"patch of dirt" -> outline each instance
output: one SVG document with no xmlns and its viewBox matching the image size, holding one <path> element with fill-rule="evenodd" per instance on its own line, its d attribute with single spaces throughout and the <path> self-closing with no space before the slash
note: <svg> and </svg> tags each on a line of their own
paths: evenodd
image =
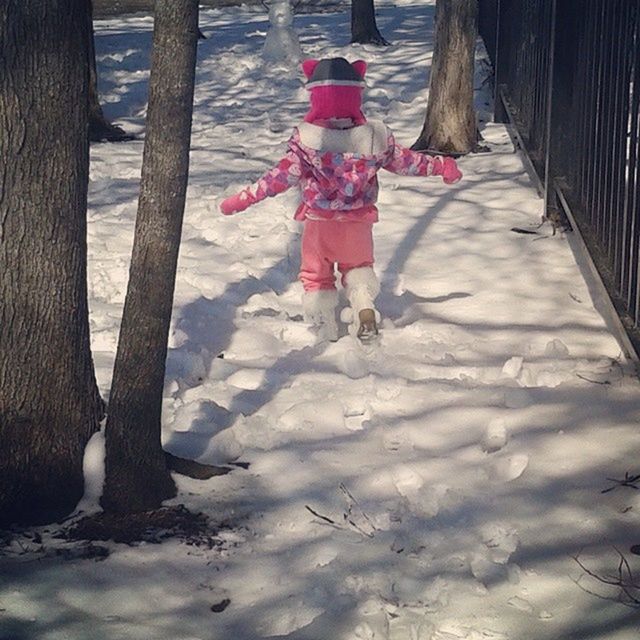
<svg viewBox="0 0 640 640">
<path fill-rule="evenodd" d="M 176 538 L 189 545 L 205 547 L 211 549 L 221 544 L 217 535 L 221 527 L 213 525 L 205 514 L 191 512 L 183 504 L 140 513 L 119 515 L 100 513 L 82 518 L 67 529 L 60 532 L 60 536 L 68 540 L 111 541 L 133 545 L 140 542 L 153 543 L 160 543 L 170 538 Z"/>
<path fill-rule="evenodd" d="M 222 548 L 226 543 L 219 537 L 219 531 L 234 527 L 231 523 L 212 523 L 204 513 L 190 511 L 183 504 L 141 513 L 124 515 L 108 515 L 103 512 L 41 528 L 13 528 L 9 530 L 0 530 L 0 557 L 24 561 L 35 561 L 50 558 L 59 558 L 70 561 L 91 559 L 97 561 L 106 559 L 114 549 L 107 543 L 112 542 L 135 546 L 141 543 L 159 544 L 173 538 L 188 546 L 209 550 Z"/>
</svg>

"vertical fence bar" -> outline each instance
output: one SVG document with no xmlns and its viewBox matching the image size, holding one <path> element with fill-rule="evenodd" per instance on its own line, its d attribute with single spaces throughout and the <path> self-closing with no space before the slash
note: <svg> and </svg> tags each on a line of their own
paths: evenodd
<svg viewBox="0 0 640 640">
<path fill-rule="evenodd" d="M 556 54 L 556 24 L 555 22 L 557 13 L 556 0 L 551 0 L 550 5 L 550 19 L 549 60 L 546 78 L 547 85 L 546 90 L 547 97 L 546 100 L 544 118 L 546 124 L 545 141 L 544 194 L 544 201 L 545 213 L 558 209 L 552 183 L 552 157 L 551 153 L 552 143 L 552 111 L 555 106 L 553 98 L 553 86 L 555 81 L 554 74 L 554 62 Z"/>
<path fill-rule="evenodd" d="M 636 5 L 634 13 L 633 82 L 630 88 L 630 127 L 628 185 L 629 196 L 627 210 L 627 221 L 629 254 L 627 262 L 628 283 L 626 289 L 626 300 L 635 320 L 635 327 L 640 327 L 640 196 L 639 192 L 640 188 L 640 11 Z"/>
<path fill-rule="evenodd" d="M 626 327 L 640 325 L 640 0 L 479 0 L 484 22 L 481 31 L 494 62 L 496 86 L 496 121 L 511 121 L 518 140 L 545 190 L 545 205 L 555 207 L 555 192 L 560 195 L 563 207 L 569 207 L 612 297 L 624 308 Z M 634 337 L 640 347 L 640 330 Z"/>
<path fill-rule="evenodd" d="M 612 195 L 611 175 L 612 165 L 612 157 L 611 153 L 614 149 L 612 144 L 613 126 L 613 114 L 615 71 L 614 63 L 615 51 L 612 43 L 616 25 L 615 21 L 616 5 L 620 0 L 609 0 L 605 6 L 605 18 L 603 38 L 604 58 L 604 73 L 602 93 L 602 111 L 600 115 L 602 130 L 602 152 L 601 165 L 602 169 L 601 182 L 599 190 L 599 213 L 598 218 L 600 223 L 599 238 L 601 245 L 609 260 L 611 259 L 610 246 L 610 239 L 612 219 L 611 199 Z"/>
<path fill-rule="evenodd" d="M 597 15 L 596 0 L 588 0 L 588 4 L 584 13 L 585 19 L 585 29 L 584 33 L 585 41 L 585 79 L 582 102 L 585 115 L 585 131 L 584 148 L 592 148 L 595 137 L 596 92 L 598 71 L 598 58 L 594 53 L 596 49 L 595 45 L 597 36 Z M 593 182 L 594 168 L 593 162 L 581 162 L 581 176 L 582 190 L 580 196 L 580 210 L 589 211 L 590 186 Z"/>
<path fill-rule="evenodd" d="M 626 133 L 624 172 L 625 193 L 620 234 L 621 252 L 620 263 L 620 290 L 629 307 L 633 306 L 632 284 L 633 280 L 631 265 L 634 261 L 633 235 L 634 231 L 634 217 L 638 196 L 637 166 L 638 154 L 638 120 L 640 108 L 640 66 L 638 56 L 638 11 L 637 7 L 632 7 L 630 21 L 628 83 L 626 89 L 626 116 L 624 129 Z"/>
<path fill-rule="evenodd" d="M 606 74 L 605 65 L 604 21 L 606 14 L 606 0 L 597 0 L 599 19 L 597 26 L 597 41 L 594 48 L 598 61 L 598 74 L 596 78 L 596 98 L 594 116 L 595 133 L 594 138 L 593 157 L 594 173 L 589 187 L 591 194 L 588 211 L 591 225 L 596 237 L 600 235 L 601 227 L 601 218 L 599 214 L 601 210 L 601 190 L 603 171 L 603 159 L 602 150 L 604 137 L 603 128 L 603 110 L 604 86 Z"/>
<path fill-rule="evenodd" d="M 577 54 L 578 60 L 584 60 L 585 64 L 577 66 L 576 80 L 579 86 L 588 87 L 590 68 L 588 63 L 588 33 L 589 23 L 587 17 L 589 13 L 587 9 L 576 16 L 577 24 Z M 583 149 L 590 138 L 588 133 L 589 125 L 585 95 L 585 91 L 574 93 L 574 107 L 578 116 L 578 122 L 576 128 L 576 149 Z M 575 166 L 573 200 L 583 202 L 585 186 L 585 163 L 579 161 Z"/>
<path fill-rule="evenodd" d="M 616 103 L 614 109 L 614 163 L 612 180 L 614 189 L 614 198 L 612 204 L 614 219 L 611 238 L 610 250 L 614 257 L 613 264 L 613 270 L 616 286 L 621 293 L 623 289 L 623 260 L 625 204 L 627 192 L 625 175 L 628 153 L 628 138 L 627 133 L 629 117 L 628 98 L 631 80 L 630 67 L 633 28 L 632 15 L 632 4 L 622 1 L 618 18 L 618 31 L 620 35 L 620 43 L 617 49 L 616 64 L 617 68 L 615 89 Z"/>
</svg>

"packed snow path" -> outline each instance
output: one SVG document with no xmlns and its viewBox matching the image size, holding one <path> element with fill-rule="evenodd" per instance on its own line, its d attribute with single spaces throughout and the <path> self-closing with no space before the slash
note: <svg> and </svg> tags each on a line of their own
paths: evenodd
<svg viewBox="0 0 640 640">
<path fill-rule="evenodd" d="M 166 448 L 179 455 L 218 464 L 239 460 L 250 465 L 204 483 L 177 478 L 182 492 L 177 501 L 234 524 L 219 549 L 205 550 L 180 544 L 112 546 L 112 555 L 102 562 L 13 554 L 0 558 L 0 638 L 76 639 L 241 640 L 276 637 L 292 640 L 630 640 L 639 636 L 638 612 L 615 602 L 620 592 L 586 576 L 572 556 L 600 575 L 615 573 L 621 551 L 640 541 L 638 492 L 624 487 L 600 493 L 628 471 L 638 471 L 640 387 L 597 308 L 571 250 L 569 236 L 539 225 L 542 207 L 503 126 L 490 124 L 490 94 L 479 51 L 477 107 L 489 153 L 462 158 L 463 181 L 451 188 L 437 181 L 381 174 L 380 222 L 375 228 L 383 332 L 377 347 L 363 348 L 344 332 L 337 344 L 317 344 L 302 320 L 297 268 L 300 227 L 292 219 L 296 196 L 289 192 L 229 219 L 216 212 L 221 197 L 250 182 L 279 158 L 291 129 L 306 111 L 306 96 L 298 71 L 263 67 L 260 53 L 268 23 L 266 14 L 255 7 L 202 12 L 201 26 L 209 38 L 200 42 L 190 181 L 168 362 L 163 435 Z M 342 56 L 369 61 L 366 114 L 386 121 L 402 144 L 412 144 L 424 117 L 427 72 L 432 52 L 433 2 L 414 4 L 380 4 L 377 22 L 393 48 L 343 47 L 348 38 L 349 12 L 298 16 L 295 21 L 306 57 Z M 89 224 L 91 317 L 94 352 L 102 391 L 107 396 L 125 290 L 137 200 L 142 142 L 92 147 Z M 98 22 L 97 44 L 107 114 L 130 131 L 142 131 L 152 21 L 136 17 Z M 99 490 L 101 440 L 96 436 L 87 454 L 88 492 L 82 508 L 92 510 Z M 638 556 L 627 555 L 638 574 Z"/>
</svg>

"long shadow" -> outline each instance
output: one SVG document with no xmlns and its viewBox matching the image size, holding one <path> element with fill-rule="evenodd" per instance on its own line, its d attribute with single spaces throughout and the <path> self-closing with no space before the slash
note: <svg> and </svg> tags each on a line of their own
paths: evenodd
<svg viewBox="0 0 640 640">
<path fill-rule="evenodd" d="M 399 277 L 408 261 L 426 232 L 437 216 L 448 204 L 459 196 L 460 189 L 456 188 L 442 196 L 437 203 L 422 215 L 418 219 L 395 249 L 380 278 L 381 290 L 379 301 L 379 309 L 384 316 L 394 319 L 401 317 L 406 311 L 418 301 L 419 297 L 408 291 L 398 295 L 394 293 Z M 464 292 L 454 292 L 443 298 L 439 299 L 438 302 L 443 302 L 449 299 L 471 296 Z"/>
<path fill-rule="evenodd" d="M 100 178 L 89 183 L 89 208 L 90 222 L 102 219 L 101 209 L 111 208 L 128 203 L 135 205 L 139 189 L 139 179 L 135 178 L 122 178 L 110 180 Z"/>
</svg>

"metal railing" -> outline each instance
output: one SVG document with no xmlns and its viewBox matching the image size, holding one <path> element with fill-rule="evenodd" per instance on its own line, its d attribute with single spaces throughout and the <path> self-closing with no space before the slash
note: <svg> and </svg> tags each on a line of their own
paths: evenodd
<svg viewBox="0 0 640 640">
<path fill-rule="evenodd" d="M 546 200 L 547 213 L 563 210 L 578 227 L 623 322 L 637 348 L 640 343 L 640 161 L 640 0 L 479 0 L 479 28 L 494 66 L 496 94 L 496 120 L 511 123 L 537 177 L 540 190 Z"/>
</svg>

